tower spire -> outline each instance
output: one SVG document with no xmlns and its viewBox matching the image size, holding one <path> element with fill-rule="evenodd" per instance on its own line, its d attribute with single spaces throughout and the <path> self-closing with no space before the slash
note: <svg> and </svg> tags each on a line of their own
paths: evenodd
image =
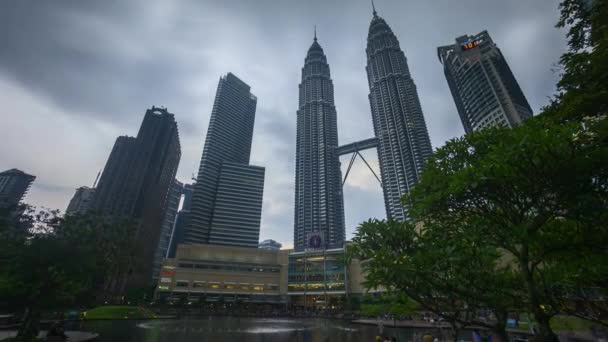
<svg viewBox="0 0 608 342">
<path fill-rule="evenodd" d="M 317 39 L 317 34 L 316 25 L 314 25 L 314 40 L 316 43 Z"/>
<path fill-rule="evenodd" d="M 374 17 L 378 16 L 377 15 L 377 12 L 375 8 L 374 0 L 371 0 L 371 1 L 373 12 Z"/>
</svg>

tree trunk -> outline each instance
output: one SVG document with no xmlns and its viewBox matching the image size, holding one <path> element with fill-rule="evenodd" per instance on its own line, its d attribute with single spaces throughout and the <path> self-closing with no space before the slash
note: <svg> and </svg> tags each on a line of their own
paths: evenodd
<svg viewBox="0 0 608 342">
<path fill-rule="evenodd" d="M 542 306 L 539 291 L 532 271 L 529 266 L 528 246 L 523 246 L 520 261 L 519 259 L 520 267 L 520 271 L 522 272 L 528 293 L 530 304 L 530 309 L 538 325 L 538 330 L 536 335 L 531 341 L 548 341 L 558 341 L 557 337 L 552 330 L 550 326 L 550 316 L 546 314 Z"/>
<path fill-rule="evenodd" d="M 499 338 L 500 342 L 509 342 L 509 335 L 508 335 L 504 326 L 504 325 L 501 327 L 496 327 L 492 329 L 493 334 L 497 337 Z"/>
<path fill-rule="evenodd" d="M 533 337 L 532 342 L 557 342 L 558 340 L 557 336 L 555 335 L 550 326 L 550 318 L 543 312 L 541 308 L 537 308 L 534 312 L 535 319 L 538 324 L 537 334 Z"/>
<path fill-rule="evenodd" d="M 18 340 L 30 341 L 37 337 L 40 329 L 40 312 L 36 309 L 32 307 L 26 307 L 19 329 L 17 336 Z"/>
<path fill-rule="evenodd" d="M 506 331 L 506 323 L 508 316 L 509 315 L 505 312 L 501 311 L 495 311 L 494 314 L 496 318 L 497 322 L 491 329 L 494 335 L 500 339 L 500 342 L 509 342 L 509 337 Z"/>
<path fill-rule="evenodd" d="M 454 342 L 458 342 L 459 327 L 457 322 L 455 321 L 450 321 L 451 328 L 452 338 Z"/>
</svg>

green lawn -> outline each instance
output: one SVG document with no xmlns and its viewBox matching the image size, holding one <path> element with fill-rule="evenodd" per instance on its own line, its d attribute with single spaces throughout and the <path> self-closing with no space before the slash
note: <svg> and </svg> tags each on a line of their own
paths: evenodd
<svg viewBox="0 0 608 342">
<path fill-rule="evenodd" d="M 592 325 L 598 325 L 592 322 L 581 319 L 576 317 L 568 316 L 556 316 L 551 319 L 551 327 L 556 331 L 589 331 Z M 518 329 L 527 330 L 529 329 L 529 319 L 528 315 L 523 314 L 520 316 L 521 320 L 519 323 Z"/>
<path fill-rule="evenodd" d="M 155 318 L 154 313 L 144 308 L 135 306 L 102 306 L 86 311 L 85 319 L 144 319 Z"/>
<path fill-rule="evenodd" d="M 592 322 L 581 319 L 576 317 L 568 316 L 556 316 L 551 319 L 551 325 L 554 330 L 584 331 L 589 331 L 592 325 L 598 325 Z"/>
</svg>

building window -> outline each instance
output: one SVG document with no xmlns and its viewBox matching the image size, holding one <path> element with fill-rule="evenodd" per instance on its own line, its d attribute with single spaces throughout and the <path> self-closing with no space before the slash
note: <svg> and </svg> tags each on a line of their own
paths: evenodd
<svg viewBox="0 0 608 342">
<path fill-rule="evenodd" d="M 277 291 L 279 290 L 279 286 L 275 284 L 269 284 L 265 285 L 265 290 L 268 291 Z"/>
<path fill-rule="evenodd" d="M 203 288 L 205 287 L 205 283 L 203 282 L 196 281 L 194 282 L 193 283 L 193 288 Z"/>
<path fill-rule="evenodd" d="M 189 286 L 189 282 L 187 281 L 179 280 L 177 281 L 176 282 L 176 287 L 187 287 Z"/>
<path fill-rule="evenodd" d="M 220 283 L 216 282 L 210 282 L 209 284 L 209 288 L 212 289 L 220 289 L 221 286 Z"/>
<path fill-rule="evenodd" d="M 229 290 L 233 290 L 235 288 L 235 284 L 231 283 L 226 283 L 225 285 L 225 289 Z"/>
<path fill-rule="evenodd" d="M 260 285 L 255 284 L 257 285 L 253 285 L 252 289 L 254 290 L 252 291 L 262 292 L 264 289 L 263 285 L 259 284 Z"/>
</svg>

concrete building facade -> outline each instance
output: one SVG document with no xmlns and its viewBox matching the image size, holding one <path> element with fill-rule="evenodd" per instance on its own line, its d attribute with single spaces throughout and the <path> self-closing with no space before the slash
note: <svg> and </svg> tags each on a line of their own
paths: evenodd
<svg viewBox="0 0 608 342">
<path fill-rule="evenodd" d="M 283 304 L 287 303 L 287 275 L 288 251 L 277 251 L 229 246 L 191 244 L 178 246 L 175 258 L 165 260 L 161 272 L 156 292 L 158 298 L 166 297 L 173 298 L 186 295 L 190 300 L 217 301 L 233 302 L 238 301 L 260 303 Z"/>
<path fill-rule="evenodd" d="M 295 307 L 329 307 L 331 303 L 348 295 L 362 296 L 366 291 L 363 285 L 364 275 L 359 260 L 353 260 L 347 265 L 342 264 L 345 249 L 339 249 L 298 252 L 291 250 L 272 250 L 213 245 L 191 244 L 178 246 L 176 257 L 164 261 L 155 294 L 156 298 L 164 298 L 174 301 L 184 298 L 191 302 L 237 302 L 288 305 Z"/>
</svg>

